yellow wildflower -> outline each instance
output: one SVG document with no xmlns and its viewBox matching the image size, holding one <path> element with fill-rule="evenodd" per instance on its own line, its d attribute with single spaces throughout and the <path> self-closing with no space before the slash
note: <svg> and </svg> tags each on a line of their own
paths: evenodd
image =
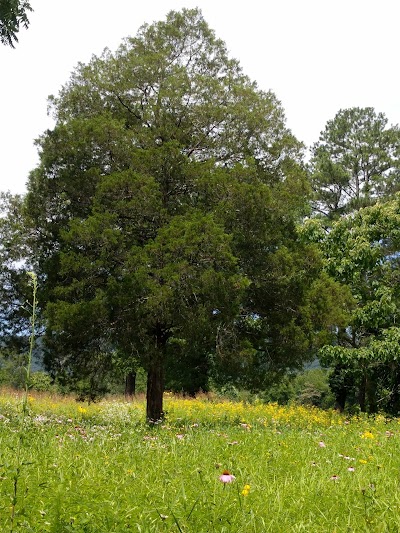
<svg viewBox="0 0 400 533">
<path fill-rule="evenodd" d="M 365 431 L 361 436 L 361 438 L 366 439 L 373 439 L 375 438 L 373 434 L 369 431 Z"/>
<path fill-rule="evenodd" d="M 247 496 L 249 494 L 250 490 L 250 485 L 246 484 L 243 489 L 241 493 L 243 496 Z"/>
</svg>

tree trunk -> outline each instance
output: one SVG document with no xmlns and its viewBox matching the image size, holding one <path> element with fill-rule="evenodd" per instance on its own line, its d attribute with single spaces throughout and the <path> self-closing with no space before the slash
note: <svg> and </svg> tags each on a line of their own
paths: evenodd
<svg viewBox="0 0 400 533">
<path fill-rule="evenodd" d="M 336 391 L 335 398 L 335 403 L 334 408 L 340 412 L 344 412 L 345 407 L 346 403 L 347 391 L 343 386 L 340 390 Z"/>
<path fill-rule="evenodd" d="M 366 400 L 367 380 L 367 376 L 365 372 L 365 370 L 362 375 L 361 379 L 359 391 L 359 404 L 361 412 L 366 412 Z"/>
<path fill-rule="evenodd" d="M 135 371 L 131 371 L 126 375 L 125 382 L 125 397 L 130 398 L 135 395 L 136 379 L 136 373 Z"/>
<path fill-rule="evenodd" d="M 392 391 L 388 406 L 390 414 L 394 415 L 398 415 L 400 411 L 400 372 L 398 366 L 395 362 L 391 362 L 393 363 L 390 365 L 393 378 Z"/>
<path fill-rule="evenodd" d="M 341 412 L 343 412 L 345 408 L 348 391 L 347 383 L 346 370 L 341 364 L 337 364 L 334 369 L 329 379 L 329 386 L 335 397 L 335 408 Z"/>
<path fill-rule="evenodd" d="M 377 383 L 374 375 L 370 375 L 367 379 L 366 386 L 366 395 L 368 403 L 368 411 L 370 414 L 377 413 L 378 409 L 377 396 L 377 392 L 376 394 Z"/>
<path fill-rule="evenodd" d="M 151 362 L 148 369 L 147 379 L 146 406 L 146 418 L 149 423 L 155 423 L 163 419 L 164 415 L 163 409 L 164 377 L 165 372 L 164 369 L 164 360 L 160 357 L 155 357 Z"/>
</svg>

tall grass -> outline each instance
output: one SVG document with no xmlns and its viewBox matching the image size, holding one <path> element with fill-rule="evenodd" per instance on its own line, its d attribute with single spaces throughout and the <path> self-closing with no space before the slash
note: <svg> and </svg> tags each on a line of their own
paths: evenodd
<svg viewBox="0 0 400 533">
<path fill-rule="evenodd" d="M 79 404 L 71 399 L 54 396 L 28 394 L 28 409 L 25 423 L 23 467 L 19 472 L 18 501 L 12 525 L 6 495 L 12 493 L 13 480 L 6 466 L 19 429 L 20 397 L 3 392 L 0 396 L 0 487 L 3 496 L 0 500 L 0 522 L 5 530 L 45 532 L 83 532 L 104 533 L 133 531 L 150 532 L 294 532 L 301 531 L 318 532 L 399 531 L 400 427 L 398 420 L 388 420 L 381 416 L 345 419 L 336 413 L 298 407 L 211 401 L 206 398 L 188 400 L 166 395 L 167 422 L 151 429 L 142 422 L 145 416 L 144 398 L 131 402 L 109 400 L 96 404 Z M 222 483 L 219 478 L 225 469 L 236 477 L 231 483 Z"/>
</svg>

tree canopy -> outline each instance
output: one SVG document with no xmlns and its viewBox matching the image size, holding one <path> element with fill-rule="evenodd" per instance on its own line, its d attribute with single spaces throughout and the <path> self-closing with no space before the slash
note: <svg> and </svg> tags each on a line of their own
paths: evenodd
<svg viewBox="0 0 400 533">
<path fill-rule="evenodd" d="M 328 121 L 318 141 L 312 148 L 311 173 L 312 185 L 315 193 L 313 203 L 314 211 L 335 220 L 341 215 L 374 203 L 379 199 L 389 198 L 399 189 L 400 171 L 400 130 L 398 126 L 388 127 L 388 120 L 383 113 L 376 113 L 373 108 L 361 108 L 356 107 L 338 111 L 333 120 Z"/>
<path fill-rule="evenodd" d="M 335 367 L 330 382 L 336 394 L 338 406 L 343 408 L 347 399 L 353 394 L 353 401 L 359 404 L 362 410 L 376 411 L 378 403 L 393 413 L 400 410 L 400 381 L 396 367 L 397 317 L 399 305 L 397 289 L 399 243 L 397 234 L 398 220 L 398 200 L 400 149 L 400 131 L 398 125 L 389 127 L 386 116 L 370 108 L 353 108 L 339 111 L 333 120 L 328 122 L 313 150 L 310 168 L 312 185 L 314 189 L 313 214 L 320 217 L 323 225 L 330 228 L 326 233 L 315 220 L 308 220 L 303 228 L 319 242 L 326 261 L 326 271 L 338 281 L 349 288 L 355 300 L 346 329 L 338 329 L 336 341 L 322 349 L 322 360 Z"/>
<path fill-rule="evenodd" d="M 362 410 L 377 411 L 378 403 L 388 411 L 397 413 L 400 409 L 400 376 L 396 365 L 400 355 L 399 347 L 400 331 L 398 327 L 398 320 L 400 308 L 400 295 L 398 286 L 400 250 L 400 198 L 398 194 L 393 200 L 363 208 L 333 223 L 329 232 L 320 231 L 320 245 L 325 255 L 327 272 L 339 282 L 350 288 L 353 298 L 353 304 L 346 329 L 338 329 L 336 342 L 326 345 L 321 352 L 322 359 L 325 363 L 336 367 L 332 385 L 344 405 L 346 395 L 352 391 L 356 391 L 358 401 Z M 310 220 L 305 226 L 315 236 L 319 234 L 315 230 L 316 220 Z"/>
<path fill-rule="evenodd" d="M 26 261 L 30 255 L 28 239 L 23 213 L 23 198 L 19 195 L 12 195 L 8 193 L 0 193 L 0 261 L 1 265 L 0 274 L 0 348 L 9 350 L 25 348 L 27 339 L 26 332 L 29 331 L 29 309 L 25 309 L 25 303 L 30 293 L 26 272 L 32 266 Z"/>
<path fill-rule="evenodd" d="M 38 266 L 40 297 L 46 316 L 47 367 L 55 374 L 70 376 L 98 371 L 117 357 L 132 367 L 139 362 L 147 371 L 148 419 L 162 418 L 162 396 L 165 380 L 177 361 L 206 377 L 212 367 L 217 380 L 240 376 L 251 387 L 265 386 L 272 375 L 286 372 L 287 368 L 300 368 L 315 347 L 315 333 L 328 325 L 324 321 L 323 286 L 334 288 L 326 278 L 320 278 L 321 254 L 299 237 L 296 225 L 307 209 L 308 179 L 302 160 L 303 147 L 286 127 L 283 109 L 273 93 L 261 91 L 242 71 L 238 62 L 228 57 L 224 42 L 217 39 L 197 9 L 169 13 L 165 21 L 142 26 L 135 37 L 127 38 L 114 54 L 106 49 L 102 55 L 78 66 L 67 83 L 50 102 L 56 125 L 39 138 L 40 164 L 30 175 L 25 211 L 35 234 L 33 249 Z"/>
<path fill-rule="evenodd" d="M 25 0 L 2 0 L 0 4 L 0 42 L 13 48 L 18 41 L 18 37 L 17 35 L 21 27 L 27 29 L 29 25 L 28 13 L 32 11 L 32 9 L 29 1 Z"/>
</svg>

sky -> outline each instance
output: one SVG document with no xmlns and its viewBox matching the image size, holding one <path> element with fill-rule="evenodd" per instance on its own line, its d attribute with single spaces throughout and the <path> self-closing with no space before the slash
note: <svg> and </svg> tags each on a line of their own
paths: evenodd
<svg viewBox="0 0 400 533">
<path fill-rule="evenodd" d="M 245 74 L 257 82 L 260 89 L 273 91 L 285 109 L 287 124 L 297 138 L 309 146 L 316 142 L 327 121 L 333 118 L 339 110 L 351 107 L 374 107 L 376 111 L 385 113 L 390 124 L 400 124 L 400 83 L 398 26 L 400 18 L 400 2 L 396 0 L 248 0 L 152 0 L 145 2 L 129 0 L 30 0 L 35 13 L 30 13 L 30 28 L 19 32 L 19 42 L 14 49 L 0 45 L 0 191 L 9 190 L 13 193 L 24 193 L 29 172 L 39 163 L 34 140 L 54 125 L 47 113 L 47 96 L 58 93 L 78 62 L 87 63 L 93 54 L 99 56 L 106 47 L 114 51 L 125 37 L 134 35 L 142 24 L 164 19 L 169 10 L 199 7 L 209 25 L 226 44 L 231 56 L 239 60 Z"/>
</svg>

